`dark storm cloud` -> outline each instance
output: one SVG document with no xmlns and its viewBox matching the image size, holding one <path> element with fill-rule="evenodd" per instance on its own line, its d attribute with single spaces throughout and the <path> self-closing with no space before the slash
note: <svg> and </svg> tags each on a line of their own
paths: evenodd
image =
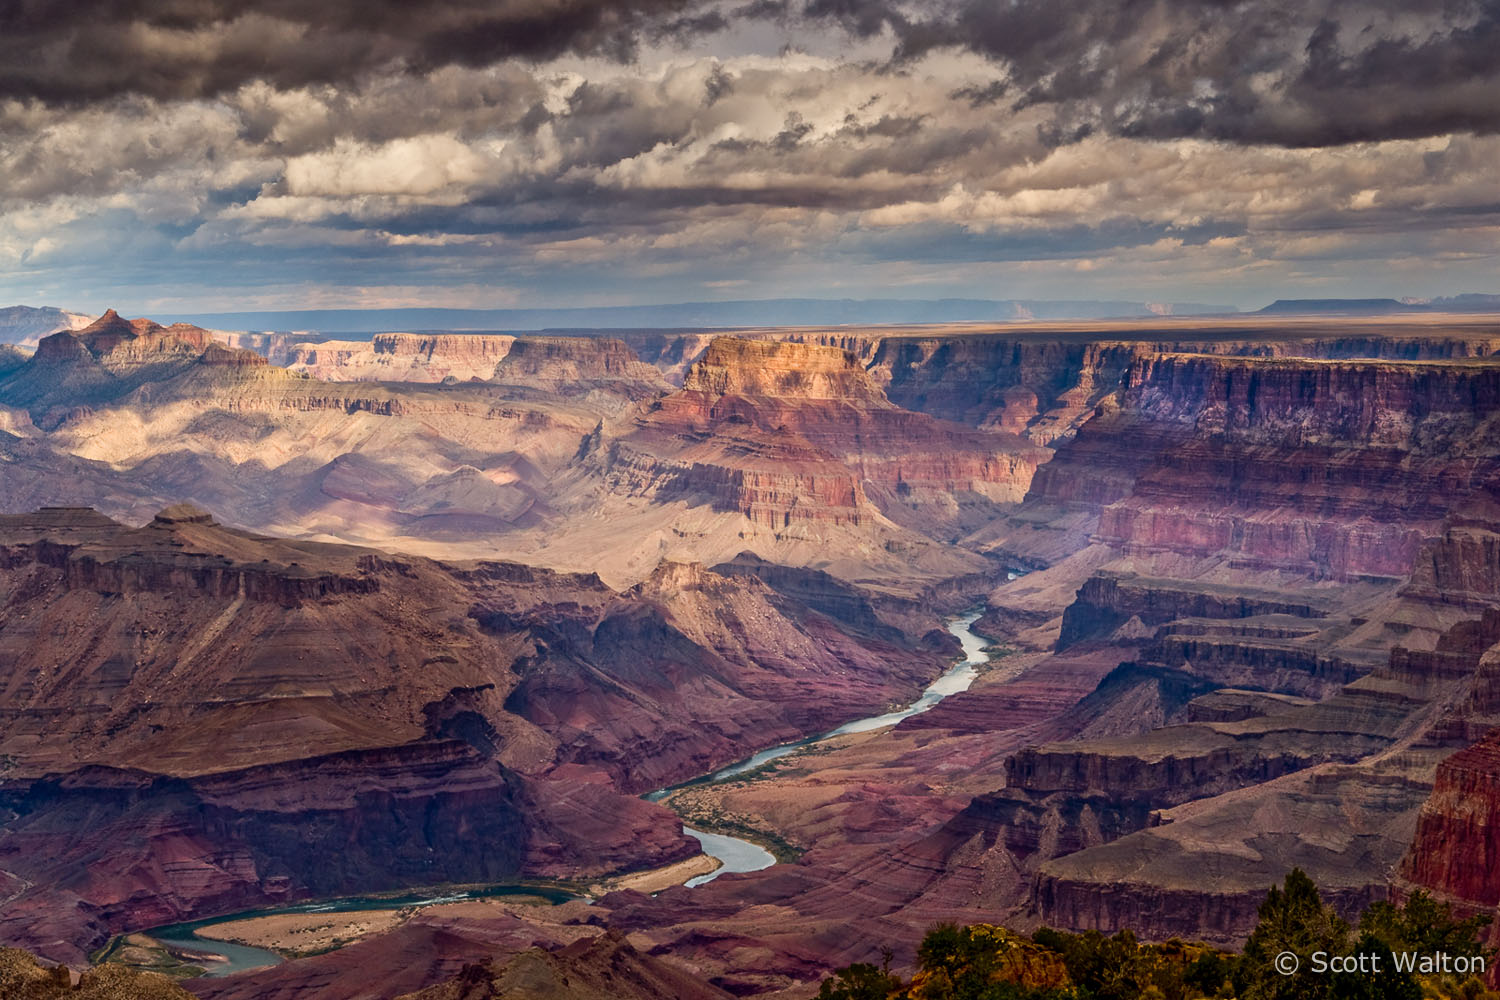
<svg viewBox="0 0 1500 1000">
<path fill-rule="evenodd" d="M 1489 269 L 1499 225 L 1492 166 L 1500 156 L 1500 0 L 1234 0 L 438 0 L 118 0 L 0 0 L 0 289 L 67 302 L 77 287 L 198 284 L 200 296 L 260 282 L 303 305 L 301 281 L 334 295 L 343 282 L 419 299 L 426 284 L 465 288 L 482 305 L 502 283 L 524 298 L 541 286 L 587 296 L 608 288 L 736 285 L 752 279 L 846 288 L 994 280 L 987 263 L 1070 290 L 1083 274 L 1138 284 L 1228 274 L 1230 285 L 1370 259 Z"/>
<path fill-rule="evenodd" d="M 1009 78 L 967 95 L 979 104 L 1005 96 L 1014 110 L 1040 105 L 1054 108 L 1058 120 L 1042 134 L 1051 143 L 1066 143 L 1099 132 L 1159 140 L 1190 137 L 1304 147 L 1500 130 L 1500 2 L 1493 0 L 1379 0 L 1375 2 L 1256 0 L 1088 0 L 1084 2 L 963 0 L 928 5 L 921 14 L 888 0 L 808 0 L 803 13 L 810 19 L 836 22 L 858 38 L 890 31 L 898 41 L 898 61 L 948 47 L 969 48 L 1007 69 Z"/>
<path fill-rule="evenodd" d="M 642 37 L 687 37 L 724 28 L 724 19 L 695 0 L 449 0 L 431 3 L 391 0 L 0 0 L 0 96 L 74 105 L 130 93 L 168 99 L 215 96 L 257 79 L 282 87 L 345 82 L 370 71 L 402 67 L 421 72 L 447 65 L 483 66 L 509 59 L 542 60 L 573 52 L 629 59 Z"/>
<path fill-rule="evenodd" d="M 1081 0 L 929 0 L 919 4 L 888 0 L 757 0 L 740 4 L 705 0 L 304 0 L 0 0 L 0 96 L 74 105 L 131 94 L 171 100 L 220 95 L 259 79 L 281 89 L 350 82 L 394 69 L 426 74 L 445 66 L 477 67 L 577 53 L 629 60 L 643 43 L 687 45 L 749 23 L 776 24 L 795 33 L 835 24 L 859 39 L 893 38 L 895 67 L 948 47 L 971 50 L 996 64 L 997 78 L 962 95 L 975 104 L 1016 111 L 1041 105 L 1053 114 L 1037 135 L 1050 145 L 1067 144 L 1097 133 L 1150 139 L 1199 138 L 1300 147 L 1500 130 L 1500 0 Z"/>
</svg>

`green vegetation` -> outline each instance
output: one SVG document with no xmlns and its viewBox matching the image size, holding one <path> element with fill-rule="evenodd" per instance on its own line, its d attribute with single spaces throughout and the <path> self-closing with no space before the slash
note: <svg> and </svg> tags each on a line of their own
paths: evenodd
<svg viewBox="0 0 1500 1000">
<path fill-rule="evenodd" d="M 89 956 L 92 965 L 99 966 L 108 963 L 118 964 L 137 971 L 153 972 L 175 979 L 193 978 L 204 975 L 204 969 L 184 955 L 180 955 L 146 935 L 140 934 L 116 935 L 106 945 Z M 205 952 L 212 951 L 205 941 Z"/>
<path fill-rule="evenodd" d="M 674 811 L 688 824 L 705 832 L 722 834 L 746 840 L 764 848 L 775 857 L 778 863 L 793 863 L 805 853 L 804 849 L 790 842 L 776 832 L 751 825 L 738 816 L 728 813 L 716 802 L 690 801 L 685 797 L 673 796 L 661 802 Z"/>
<path fill-rule="evenodd" d="M 881 967 L 861 963 L 842 969 L 821 984 L 819 1000 L 1212 1000 L 1500 1000 L 1500 994 L 1487 990 L 1481 976 L 1460 972 L 1400 968 L 1396 955 L 1446 955 L 1454 959 L 1490 958 L 1479 942 L 1488 917 L 1457 918 L 1449 907 L 1418 891 L 1399 906 L 1384 901 L 1367 908 L 1354 929 L 1322 901 L 1312 880 L 1295 869 L 1280 887 L 1273 887 L 1258 911 L 1258 922 L 1241 955 L 1175 939 L 1159 944 L 1143 944 L 1127 929 L 1109 937 L 1097 931 L 1075 934 L 1042 927 L 1030 939 L 1000 927 L 939 925 L 927 934 L 917 952 L 917 969 L 909 982 L 890 973 L 891 952 Z M 1294 971 L 1285 959 L 1278 970 L 1277 957 L 1288 951 L 1298 958 Z M 1316 969 L 1315 954 L 1343 958 Z"/>
</svg>

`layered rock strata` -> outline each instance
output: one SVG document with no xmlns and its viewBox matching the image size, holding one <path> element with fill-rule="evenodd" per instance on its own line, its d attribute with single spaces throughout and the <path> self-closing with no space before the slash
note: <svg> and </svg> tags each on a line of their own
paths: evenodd
<svg viewBox="0 0 1500 1000">
<path fill-rule="evenodd" d="M 693 566 L 666 566 L 650 582 L 622 595 L 593 578 L 504 563 L 447 564 L 336 545 L 285 541 L 227 530 L 201 511 L 181 505 L 132 530 L 86 509 L 53 509 L 0 520 L 0 861 L 9 896 L 0 936 L 72 962 L 112 933 L 285 900 L 419 884 L 594 876 L 679 860 L 698 850 L 671 814 L 634 795 L 737 759 L 764 742 L 794 739 L 912 694 L 938 672 L 950 651 L 859 619 L 844 627 L 833 603 L 817 611 L 752 576 L 724 576 Z"/>
<path fill-rule="evenodd" d="M 437 383 L 450 379 L 458 381 L 485 380 L 492 376 L 496 365 L 510 353 L 515 338 L 507 335 L 382 333 L 373 336 L 369 342 L 329 341 L 294 344 L 270 352 L 272 363 L 327 381 L 375 381 Z"/>
<path fill-rule="evenodd" d="M 1017 500 L 1045 453 L 1009 435 L 976 432 L 895 407 L 884 395 L 852 354 L 833 347 L 722 338 L 715 340 L 688 373 L 681 392 L 662 399 L 656 409 L 610 446 L 611 481 L 617 488 L 669 497 L 700 495 L 770 526 L 806 519 L 855 524 L 877 512 L 901 524 L 924 517 L 963 522 L 965 503 L 992 508 L 995 503 Z"/>
</svg>

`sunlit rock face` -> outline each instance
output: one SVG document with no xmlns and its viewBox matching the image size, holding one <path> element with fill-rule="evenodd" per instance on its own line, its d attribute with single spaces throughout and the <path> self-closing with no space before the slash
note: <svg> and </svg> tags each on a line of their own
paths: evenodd
<svg viewBox="0 0 1500 1000">
<path fill-rule="evenodd" d="M 828 345 L 722 338 L 714 341 L 686 375 L 681 391 L 667 397 L 617 444 L 619 460 L 636 489 L 709 494 L 720 504 L 772 527 L 802 521 L 858 524 L 876 513 L 903 525 L 931 516 L 946 524 L 963 522 L 963 503 L 986 505 L 1018 501 L 1047 452 L 1007 433 L 973 430 L 893 405 L 853 353 Z"/>
<path fill-rule="evenodd" d="M 485 380 L 492 376 L 496 365 L 509 353 L 516 338 L 504 335 L 381 333 L 373 336 L 369 342 L 335 341 L 292 343 L 269 347 L 269 356 L 272 363 L 328 381 L 381 381 L 437 383 L 450 378 L 460 381 Z"/>
</svg>

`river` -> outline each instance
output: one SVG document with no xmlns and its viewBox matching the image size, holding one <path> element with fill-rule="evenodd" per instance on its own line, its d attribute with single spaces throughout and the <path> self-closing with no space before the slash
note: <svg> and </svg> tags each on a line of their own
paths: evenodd
<svg viewBox="0 0 1500 1000">
<path fill-rule="evenodd" d="M 146 933 L 170 949 L 219 954 L 228 961 L 203 963 L 209 976 L 222 976 L 281 963 L 282 957 L 273 951 L 197 937 L 195 931 L 207 926 L 250 917 L 290 913 L 328 913 L 419 906 L 490 896 L 568 894 L 528 886 L 502 885 L 473 889 L 389 897 L 368 896 L 316 901 L 169 926 Z M 769 748 L 700 778 L 647 794 L 645 798 L 655 801 L 680 788 L 728 781 L 798 750 L 836 736 L 877 730 L 928 710 L 948 696 L 967 690 L 988 658 L 982 649 L 989 641 L 970 630 L 980 613 L 975 612 L 949 621 L 948 630 L 960 641 L 964 656 L 924 690 L 919 698 L 900 710 L 852 721 L 821 735 Z M 689 888 L 704 884 L 724 874 L 759 871 L 776 864 L 775 856 L 761 846 L 733 836 L 707 832 L 684 826 L 682 831 L 700 842 L 704 853 L 720 861 L 720 868 L 684 883 Z"/>
<path fill-rule="evenodd" d="M 543 897 L 555 903 L 578 897 L 561 889 L 517 884 L 498 884 L 465 889 L 452 888 L 385 896 L 355 896 L 311 901 L 279 907 L 257 909 L 236 914 L 158 928 L 144 933 L 171 950 L 222 955 L 226 961 L 205 961 L 200 963 L 208 976 L 215 977 L 280 964 L 284 958 L 274 951 L 201 937 L 195 932 L 205 927 L 248 918 L 288 914 L 342 913 L 426 906 L 465 900 L 507 896 Z"/>
<path fill-rule="evenodd" d="M 924 690 L 920 697 L 903 709 L 852 721 L 821 735 L 768 748 L 702 777 L 652 792 L 644 797 L 654 802 L 681 788 L 709 785 L 731 780 L 799 750 L 836 736 L 872 731 L 894 725 L 907 718 L 929 710 L 948 696 L 967 690 L 978 675 L 978 667 L 990 659 L 983 649 L 990 641 L 972 631 L 972 626 L 981 615 L 978 611 L 950 620 L 948 630 L 960 641 L 964 656 Z M 683 832 L 699 841 L 704 853 L 719 860 L 720 868 L 684 883 L 689 888 L 704 884 L 724 874 L 760 871 L 776 863 L 774 856 L 759 845 L 733 836 L 707 833 L 684 825 Z"/>
</svg>

